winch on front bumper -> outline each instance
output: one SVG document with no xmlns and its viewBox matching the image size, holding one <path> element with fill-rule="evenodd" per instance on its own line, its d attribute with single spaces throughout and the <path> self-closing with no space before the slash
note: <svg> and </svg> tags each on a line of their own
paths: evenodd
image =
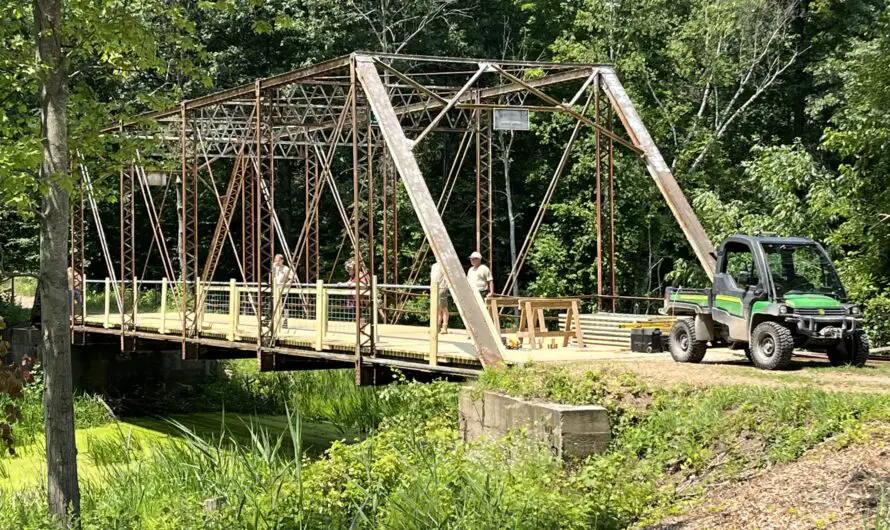
<svg viewBox="0 0 890 530">
<path fill-rule="evenodd" d="M 798 332 L 810 338 L 829 339 L 841 339 L 862 327 L 862 317 L 848 315 L 843 309 L 813 309 L 811 310 L 798 310 L 792 315 L 786 317 L 789 323 L 796 323 Z"/>
</svg>

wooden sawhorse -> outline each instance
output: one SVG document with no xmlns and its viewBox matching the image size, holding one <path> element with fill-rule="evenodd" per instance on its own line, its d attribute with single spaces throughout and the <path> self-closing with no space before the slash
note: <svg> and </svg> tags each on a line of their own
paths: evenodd
<svg viewBox="0 0 890 530">
<path fill-rule="evenodd" d="M 489 306 L 493 322 L 500 330 L 499 313 L 499 307 L 520 307 L 520 320 L 517 332 L 520 344 L 527 338 L 532 348 L 540 348 L 537 338 L 556 337 L 563 337 L 563 347 L 568 346 L 570 338 L 574 337 L 578 346 L 584 347 L 585 345 L 580 324 L 580 298 L 495 297 L 489 299 Z M 547 328 L 544 315 L 544 310 L 566 309 L 566 330 L 551 331 Z"/>
</svg>

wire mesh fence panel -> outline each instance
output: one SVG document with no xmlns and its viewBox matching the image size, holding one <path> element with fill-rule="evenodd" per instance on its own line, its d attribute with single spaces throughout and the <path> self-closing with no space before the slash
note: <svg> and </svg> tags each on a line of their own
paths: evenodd
<svg viewBox="0 0 890 530">
<path fill-rule="evenodd" d="M 230 312 L 230 287 L 227 285 L 214 285 L 210 284 L 202 287 L 204 301 L 202 307 L 205 314 L 222 315 L 228 315 Z"/>
<path fill-rule="evenodd" d="M 289 330 L 315 330 L 315 325 L 317 302 L 317 293 L 315 287 L 307 284 L 290 284 L 276 289 L 278 296 L 276 307 L 276 321 L 279 325 L 278 329 L 285 333 Z"/>
<path fill-rule="evenodd" d="M 106 305 L 106 285 L 104 280 L 85 280 L 82 295 L 86 311 L 85 314 L 88 317 L 97 317 L 105 315 Z M 113 292 L 109 282 L 109 294 L 108 307 L 111 312 L 118 312 L 117 306 Z"/>
<path fill-rule="evenodd" d="M 382 321 L 393 324 L 414 325 L 428 325 L 430 318 L 430 286 L 416 285 L 400 285 L 382 284 L 378 286 L 379 310 Z M 439 293 L 439 307 L 447 307 L 449 312 L 457 314 L 447 290 Z"/>
<path fill-rule="evenodd" d="M 136 295 L 131 303 L 135 303 L 136 307 L 135 316 L 135 323 L 137 327 L 157 327 L 160 323 L 160 319 L 163 294 L 163 287 L 161 281 L 139 281 L 136 287 Z"/>
<path fill-rule="evenodd" d="M 326 288 L 327 305 L 327 320 L 329 332 L 344 333 L 355 333 L 358 314 L 356 303 L 356 291 L 352 288 Z M 366 321 L 371 318 L 372 312 L 370 297 L 364 296 L 361 300 L 361 318 Z"/>
<path fill-rule="evenodd" d="M 258 297 L 256 284 L 246 284 L 240 283 L 238 286 L 239 315 L 243 317 L 256 317 L 257 313 L 257 307 Z"/>
</svg>

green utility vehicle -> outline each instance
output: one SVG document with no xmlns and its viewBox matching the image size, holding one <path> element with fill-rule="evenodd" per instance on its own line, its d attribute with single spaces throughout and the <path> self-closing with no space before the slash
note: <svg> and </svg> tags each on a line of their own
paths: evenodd
<svg viewBox="0 0 890 530">
<path fill-rule="evenodd" d="M 845 290 L 825 250 L 813 240 L 797 237 L 786 238 L 734 235 L 725 240 L 718 251 L 716 268 L 711 289 L 667 288 L 663 313 L 679 316 L 669 335 L 669 347 L 672 357 L 679 362 L 701 362 L 709 346 L 727 345 L 743 350 L 754 365 L 761 369 L 774 370 L 788 366 L 795 347 L 826 353 L 832 365 L 865 365 L 869 351 L 869 342 L 864 332 L 859 307 L 848 302 Z"/>
</svg>

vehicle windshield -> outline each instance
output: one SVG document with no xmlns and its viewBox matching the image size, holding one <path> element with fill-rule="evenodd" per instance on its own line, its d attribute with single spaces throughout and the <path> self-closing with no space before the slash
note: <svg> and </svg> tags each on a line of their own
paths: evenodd
<svg viewBox="0 0 890 530">
<path fill-rule="evenodd" d="M 790 294 L 824 294 L 840 299 L 845 299 L 846 295 L 842 285 L 829 259 L 819 247 L 811 244 L 762 244 L 762 246 L 776 291 L 776 295 L 780 298 Z"/>
</svg>

